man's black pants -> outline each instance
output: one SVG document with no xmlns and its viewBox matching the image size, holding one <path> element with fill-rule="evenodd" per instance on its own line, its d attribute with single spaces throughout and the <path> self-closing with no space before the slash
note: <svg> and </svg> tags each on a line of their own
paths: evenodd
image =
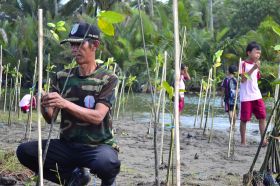
<svg viewBox="0 0 280 186">
<path fill-rule="evenodd" d="M 43 169 L 43 174 L 44 178 L 53 182 L 60 184 L 65 184 L 71 177 L 73 170 L 78 167 L 85 167 L 90 169 L 92 173 L 97 175 L 102 181 L 102 186 L 111 185 L 114 181 L 116 177 L 120 170 L 120 162 L 118 159 L 118 152 L 110 146 L 105 144 L 100 146 L 94 147 L 87 145 L 78 143 L 66 142 L 59 139 L 51 139 L 46 158 Z M 38 141 L 33 141 L 31 142 L 23 143 L 18 146 L 17 151 L 17 156 L 20 162 L 25 166 L 37 173 L 39 172 L 38 163 Z M 43 149 L 45 148 L 46 140 L 43 140 L 42 143 Z"/>
</svg>

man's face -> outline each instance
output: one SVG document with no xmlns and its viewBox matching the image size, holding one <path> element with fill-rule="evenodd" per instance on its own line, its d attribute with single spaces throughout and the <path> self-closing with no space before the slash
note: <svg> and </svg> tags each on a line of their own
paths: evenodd
<svg viewBox="0 0 280 186">
<path fill-rule="evenodd" d="M 261 55 L 261 50 L 259 50 L 255 48 L 250 52 L 249 50 L 248 54 L 249 58 L 253 60 L 254 62 L 258 61 Z"/>
<path fill-rule="evenodd" d="M 89 63 L 93 59 L 94 55 L 95 47 L 91 46 L 90 45 L 88 41 L 84 41 L 86 42 L 78 43 L 70 43 L 71 47 L 71 51 L 74 58 L 75 56 L 76 61 L 79 65 Z"/>
</svg>

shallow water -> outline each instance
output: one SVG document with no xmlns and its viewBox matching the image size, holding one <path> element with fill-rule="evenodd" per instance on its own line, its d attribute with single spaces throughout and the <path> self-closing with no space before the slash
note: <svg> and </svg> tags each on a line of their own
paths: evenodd
<svg viewBox="0 0 280 186">
<path fill-rule="evenodd" d="M 137 121 L 145 122 L 149 122 L 151 117 L 150 110 L 151 101 L 152 99 L 150 94 L 145 94 L 141 93 L 139 94 L 135 94 L 133 103 L 132 98 L 128 99 L 130 100 L 123 110 L 121 107 L 119 117 L 123 115 L 130 116 L 133 114 L 133 118 Z M 189 128 L 193 128 L 196 115 L 197 112 L 198 96 L 191 96 L 187 95 L 185 98 L 185 107 L 183 112 L 180 117 L 180 122 L 182 126 Z M 217 97 L 214 104 L 215 112 L 215 116 L 213 120 L 213 126 L 214 130 L 228 131 L 230 126 L 228 116 L 227 114 L 221 106 L 221 97 Z M 260 140 L 258 121 L 252 116 L 252 121 L 247 123 L 247 130 L 246 132 L 247 136 L 255 138 Z M 267 108 L 267 116 L 269 116 L 271 107 L 271 99 L 269 100 L 265 100 Z M 170 114 L 166 113 L 164 119 L 165 124 L 170 124 L 171 122 Z M 210 111 L 207 124 L 207 128 L 210 129 L 212 121 L 211 113 Z M 200 127 L 201 115 L 198 115 L 196 123 L 196 127 Z M 236 120 L 236 133 L 239 134 L 239 130 L 240 120 Z M 202 122 L 202 129 L 205 123 L 205 118 L 207 113 L 205 113 L 204 118 Z M 162 113 L 160 115 L 160 124 L 163 120 Z M 167 112 L 169 105 L 167 102 L 166 106 Z M 270 126 L 268 131 L 272 130 Z M 203 105 L 199 106 L 202 107 Z M 206 108 L 207 111 L 207 105 Z"/>
</svg>

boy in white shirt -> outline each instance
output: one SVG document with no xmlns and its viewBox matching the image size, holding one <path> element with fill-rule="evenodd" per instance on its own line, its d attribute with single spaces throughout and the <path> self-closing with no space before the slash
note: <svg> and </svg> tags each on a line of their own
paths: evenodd
<svg viewBox="0 0 280 186">
<path fill-rule="evenodd" d="M 242 77 L 240 87 L 240 99 L 241 103 L 240 118 L 241 122 L 240 123 L 241 145 L 246 145 L 246 123 L 251 120 L 252 112 L 255 116 L 259 121 L 259 128 L 261 136 L 264 132 L 266 124 L 266 111 L 264 102 L 260 91 L 257 82 L 260 77 L 260 73 L 259 71 L 260 67 L 260 63 L 259 59 L 261 55 L 261 48 L 256 42 L 252 42 L 247 45 L 246 52 L 248 59 L 242 62 L 241 77 Z M 266 139 L 263 143 L 264 147 L 267 143 Z"/>
</svg>

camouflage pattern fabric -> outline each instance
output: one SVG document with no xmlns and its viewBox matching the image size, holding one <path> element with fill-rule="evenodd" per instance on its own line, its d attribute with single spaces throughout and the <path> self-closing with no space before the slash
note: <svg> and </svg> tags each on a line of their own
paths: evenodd
<svg viewBox="0 0 280 186">
<path fill-rule="evenodd" d="M 112 72 L 101 67 L 98 67 L 91 75 L 85 76 L 79 76 L 79 71 L 78 67 L 73 69 L 69 76 L 68 80 L 63 93 L 63 97 L 69 101 L 77 105 L 90 109 L 95 109 L 95 105 L 98 103 L 101 103 L 109 107 L 109 110 L 101 124 L 97 125 L 91 124 L 78 119 L 65 110 L 61 109 L 60 139 L 68 141 L 92 145 L 106 144 L 110 145 L 114 148 L 117 148 L 116 143 L 113 136 L 112 125 L 112 106 L 115 98 L 114 93 L 118 80 L 117 76 L 112 73 Z M 52 91 L 60 93 L 63 89 L 64 85 L 68 75 L 68 70 L 57 72 L 56 77 L 53 81 L 52 86 Z"/>
</svg>

